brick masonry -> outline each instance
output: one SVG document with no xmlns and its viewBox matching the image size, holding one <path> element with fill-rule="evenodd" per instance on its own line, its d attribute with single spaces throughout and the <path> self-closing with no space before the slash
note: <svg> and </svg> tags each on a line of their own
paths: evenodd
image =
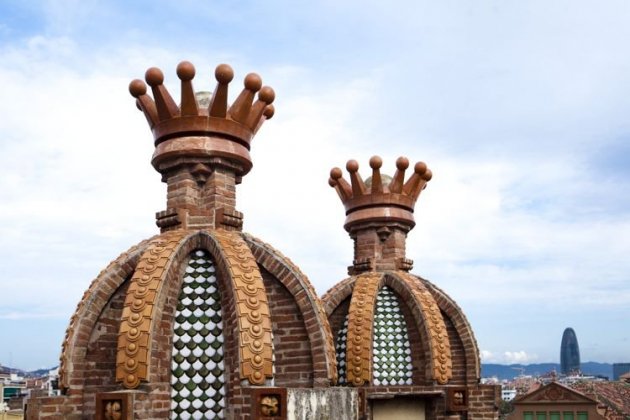
<svg viewBox="0 0 630 420">
<path fill-rule="evenodd" d="M 479 385 L 479 354 L 472 330 L 462 311 L 451 298 L 433 284 L 419 277 L 411 277 L 421 283 L 433 296 L 440 310 L 440 314 L 445 324 L 451 351 L 452 377 L 446 385 L 437 385 L 431 378 L 428 360 L 430 352 L 427 346 L 428 339 L 423 325 L 425 316 L 418 313 L 422 309 L 414 304 L 410 288 L 393 273 L 388 276 L 386 271 L 379 287 L 387 285 L 399 296 L 403 313 L 408 326 L 413 358 L 413 386 L 387 387 L 366 386 L 361 388 L 363 394 L 360 399 L 361 415 L 371 418 L 371 401 L 375 398 L 390 398 L 394 396 L 425 400 L 426 419 L 498 419 L 499 386 Z M 329 322 L 336 336 L 347 314 L 354 284 L 354 277 L 350 277 L 337 284 L 323 296 L 323 306 L 329 318 Z M 448 405 L 447 397 L 449 389 L 467 390 L 468 401 L 464 409 L 451 410 Z"/>
<path fill-rule="evenodd" d="M 313 387 L 313 365 L 311 351 L 311 346 L 306 329 L 303 317 L 293 297 L 288 290 L 267 272 L 263 271 L 263 278 L 269 299 L 272 323 L 274 333 L 273 338 L 275 362 L 275 386 L 284 387 Z"/>
<path fill-rule="evenodd" d="M 90 286 L 76 312 L 69 328 L 64 351 L 67 386 L 65 396 L 29 398 L 27 415 L 29 419 L 95 419 L 96 393 L 124 390 L 115 380 L 117 342 L 123 305 L 130 278 L 143 251 L 147 248 L 149 241 L 145 241 L 123 254 L 105 269 Z M 167 418 L 170 410 L 170 370 L 174 314 L 189 253 L 198 248 L 208 250 L 216 262 L 217 280 L 221 289 L 225 340 L 225 359 L 228 388 L 227 418 L 248 419 L 250 414 L 250 386 L 241 380 L 239 366 L 239 343 L 237 334 L 229 333 L 238 330 L 235 307 L 235 296 L 227 277 L 221 250 L 211 236 L 200 230 L 184 237 L 174 253 L 165 272 L 162 289 L 156 298 L 151 333 L 150 364 L 147 382 L 142 382 L 133 393 L 133 410 L 137 419 Z M 298 388 L 330 386 L 328 355 L 331 347 L 327 338 L 328 325 L 318 298 L 306 278 L 290 261 L 262 242 L 249 238 L 250 245 L 258 261 L 270 304 L 274 337 L 276 367 L 275 386 Z"/>
</svg>

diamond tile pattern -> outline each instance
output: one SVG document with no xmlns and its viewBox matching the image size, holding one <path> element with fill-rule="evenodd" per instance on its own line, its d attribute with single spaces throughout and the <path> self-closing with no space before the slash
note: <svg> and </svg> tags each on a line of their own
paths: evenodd
<svg viewBox="0 0 630 420">
<path fill-rule="evenodd" d="M 346 315 L 343 325 L 339 331 L 337 335 L 336 346 L 336 354 L 338 374 L 338 385 L 347 385 L 347 378 L 346 371 L 347 373 L 346 358 L 346 348 L 348 328 L 348 324 L 349 314 Z"/>
<path fill-rule="evenodd" d="M 192 252 L 184 275 L 184 279 L 175 316 L 172 359 L 171 394 L 171 419 L 225 419 L 226 386 L 223 347 L 224 342 L 221 307 L 221 298 L 216 277 L 214 264 L 207 251 L 197 250 Z"/>
<path fill-rule="evenodd" d="M 389 287 L 385 286 L 378 291 L 374 319 L 373 352 L 373 385 L 412 385 L 412 362 L 410 344 L 408 336 L 408 329 L 403 315 L 400 308 L 399 298 Z"/>
</svg>

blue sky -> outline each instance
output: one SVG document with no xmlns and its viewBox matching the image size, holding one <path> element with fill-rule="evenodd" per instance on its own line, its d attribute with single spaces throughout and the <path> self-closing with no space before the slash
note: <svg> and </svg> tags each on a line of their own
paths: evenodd
<svg viewBox="0 0 630 420">
<path fill-rule="evenodd" d="M 213 68 L 222 61 L 233 65 L 237 79 L 254 70 L 277 91 L 276 116 L 262 128 L 252 145 L 254 168 L 239 187 L 237 208 L 245 213 L 245 230 L 278 247 L 305 271 L 320 294 L 346 276 L 345 268 L 352 261 L 352 243 L 343 229 L 343 207 L 327 182 L 329 169 L 355 157 L 365 172 L 370 155 L 379 154 L 384 158 L 383 172 L 393 172 L 398 155 L 425 161 L 435 174 L 416 206 L 417 225 L 408 238 L 408 256 L 415 261 L 414 272 L 434 282 L 456 299 L 472 323 L 485 362 L 557 362 L 563 328 L 575 328 L 584 361 L 618 362 L 630 360 L 630 53 L 630 4 L 626 1 L 476 1 L 322 2 L 107 1 L 49 0 L 0 2 L 0 198 L 0 298 L 0 363 L 29 369 L 56 365 L 66 324 L 88 283 L 117 255 L 157 231 L 153 214 L 165 206 L 165 188 L 150 164 L 152 136 L 127 91 L 128 82 L 152 66 L 163 68 L 170 91 L 179 90 L 174 67 L 183 59 L 197 65 L 196 89 L 213 89 Z"/>
</svg>

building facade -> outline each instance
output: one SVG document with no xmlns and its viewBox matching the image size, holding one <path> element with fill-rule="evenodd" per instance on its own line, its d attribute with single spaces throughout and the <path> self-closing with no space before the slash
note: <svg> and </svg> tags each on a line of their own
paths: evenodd
<svg viewBox="0 0 630 420">
<path fill-rule="evenodd" d="M 517 398 L 513 400 L 514 411 L 509 415 L 509 420 L 605 420 L 597 410 L 598 402 L 593 398 L 555 382 L 552 382 L 541 387 L 530 393 Z"/>
</svg>

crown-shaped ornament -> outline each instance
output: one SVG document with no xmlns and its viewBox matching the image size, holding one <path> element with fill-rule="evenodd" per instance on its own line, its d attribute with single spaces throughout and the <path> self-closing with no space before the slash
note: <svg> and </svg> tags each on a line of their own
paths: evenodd
<svg viewBox="0 0 630 420">
<path fill-rule="evenodd" d="M 195 75 L 195 68 L 190 62 L 184 61 L 177 66 L 177 74 L 181 82 L 181 99 L 179 107 L 163 84 L 164 76 L 161 70 L 154 67 L 147 70 L 145 74 L 146 83 L 151 87 L 153 99 L 147 93 L 147 85 L 141 80 L 137 79 L 130 82 L 129 89 L 139 109 L 143 111 L 152 130 L 156 148 L 152 161 L 153 166 L 160 171 L 163 162 L 179 157 L 226 158 L 234 164 L 238 177 L 246 174 L 253 167 L 249 154 L 250 142 L 264 121 L 272 117 L 275 111 L 272 103 L 276 97 L 272 87 L 262 86 L 261 77 L 254 73 L 248 74 L 244 80 L 244 88 L 232 105 L 228 107 L 228 85 L 234 77 L 233 69 L 227 64 L 221 64 L 216 67 L 215 74 L 217 84 L 208 101 L 201 101 L 193 89 L 192 80 Z"/>
<path fill-rule="evenodd" d="M 381 174 L 382 159 L 378 156 L 373 156 L 369 162 L 373 175 L 365 182 L 358 173 L 359 165 L 356 160 L 349 160 L 345 165 L 350 177 L 350 184 L 342 176 L 342 169 L 335 167 L 330 171 L 329 185 L 335 188 L 344 205 L 347 218 L 343 227 L 349 232 L 362 225 L 373 223 L 399 223 L 410 229 L 415 226 L 413 214 L 416 201 L 432 175 L 424 162 L 417 162 L 414 167 L 414 172 L 405 183 L 405 172 L 409 166 L 409 160 L 403 156 L 396 160 L 396 171 L 393 177 Z"/>
</svg>

